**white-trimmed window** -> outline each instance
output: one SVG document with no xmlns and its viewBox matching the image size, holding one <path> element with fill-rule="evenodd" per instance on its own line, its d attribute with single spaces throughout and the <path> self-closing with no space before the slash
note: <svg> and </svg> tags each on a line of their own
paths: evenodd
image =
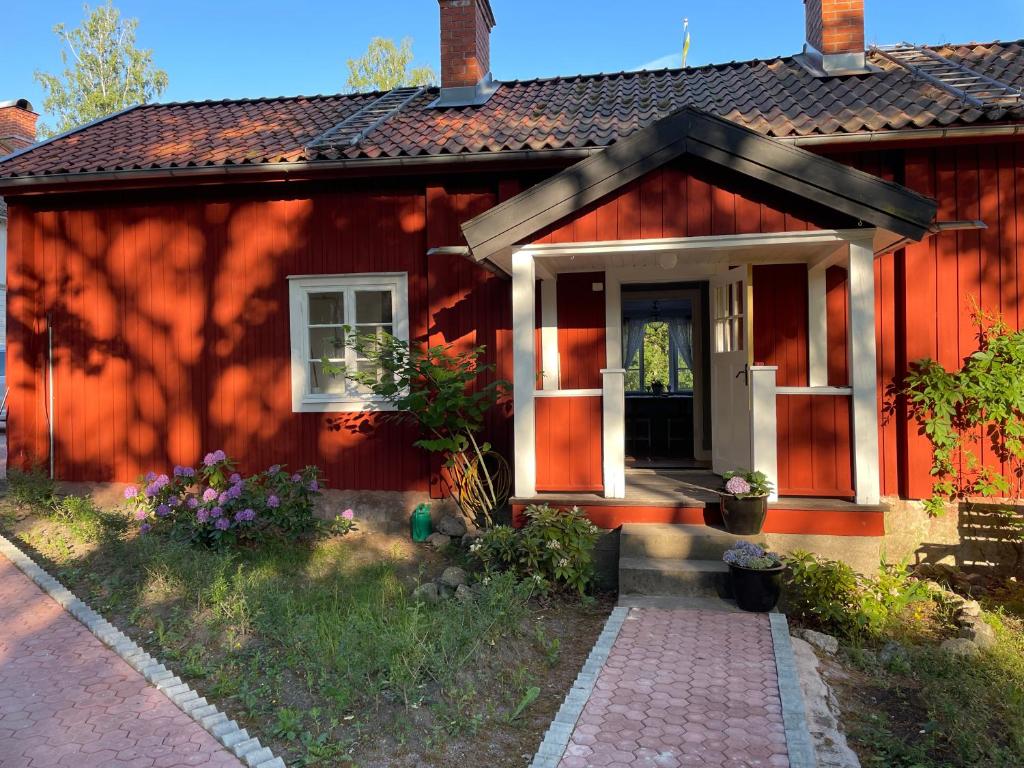
<svg viewBox="0 0 1024 768">
<path fill-rule="evenodd" d="M 350 371 L 372 371 L 372 363 L 358 355 L 348 342 L 348 334 L 365 335 L 388 333 L 405 342 L 409 342 L 407 273 L 375 273 L 365 274 L 303 276 L 289 277 L 293 412 L 316 412 L 381 410 L 391 407 L 342 373 L 325 372 L 323 362 L 325 357 L 332 367 L 342 367 Z"/>
</svg>

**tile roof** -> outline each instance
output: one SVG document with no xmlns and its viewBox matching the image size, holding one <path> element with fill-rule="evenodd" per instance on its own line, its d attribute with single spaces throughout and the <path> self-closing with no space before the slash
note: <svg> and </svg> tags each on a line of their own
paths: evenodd
<svg viewBox="0 0 1024 768">
<path fill-rule="evenodd" d="M 813 77 L 793 56 L 670 70 L 631 72 L 505 82 L 484 106 L 441 109 L 428 107 L 438 91 L 430 88 L 350 148 L 309 152 L 306 145 L 381 94 L 357 94 L 140 105 L 0 163 L 0 178 L 47 174 L 367 158 L 392 158 L 604 146 L 689 104 L 769 136 L 784 137 L 927 128 L 1024 120 L 1024 107 L 983 109 L 963 105 L 955 96 L 876 55 L 871 55 L 880 72 L 847 77 Z M 932 50 L 990 77 L 1024 88 L 1024 41 L 1001 43 L 934 46 Z"/>
</svg>

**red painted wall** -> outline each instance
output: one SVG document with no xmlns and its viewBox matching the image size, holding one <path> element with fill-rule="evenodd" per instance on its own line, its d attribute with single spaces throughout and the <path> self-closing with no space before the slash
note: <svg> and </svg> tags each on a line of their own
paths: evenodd
<svg viewBox="0 0 1024 768">
<path fill-rule="evenodd" d="M 535 399 L 536 417 L 537 464 L 536 487 L 538 491 L 565 491 L 578 492 L 603 490 L 602 443 L 602 398 L 598 396 L 583 397 L 539 397 Z"/>
<path fill-rule="evenodd" d="M 203 451 L 219 447 L 245 461 L 247 471 L 278 462 L 320 465 L 332 487 L 381 490 L 426 490 L 430 475 L 427 454 L 411 445 L 416 430 L 364 414 L 292 414 L 287 276 L 295 274 L 408 271 L 411 333 L 416 339 L 486 345 L 488 361 L 498 363 L 498 374 L 510 379 L 508 283 L 456 257 L 434 257 L 428 273 L 427 247 L 458 242 L 458 223 L 495 203 L 495 196 L 480 191 L 379 185 L 340 192 L 316 187 L 287 197 L 252 191 L 181 197 L 109 196 L 55 208 L 12 201 L 9 255 L 9 384 L 11 391 L 9 434 L 13 466 L 46 461 L 45 317 L 53 319 L 56 464 L 58 477 L 71 480 L 133 480 L 141 472 L 196 461 Z M 490 419 L 490 438 L 507 454 L 509 429 L 507 409 Z"/>
</svg>

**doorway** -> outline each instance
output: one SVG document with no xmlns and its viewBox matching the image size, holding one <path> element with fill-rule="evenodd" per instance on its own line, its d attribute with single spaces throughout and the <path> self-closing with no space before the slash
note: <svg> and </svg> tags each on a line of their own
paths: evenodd
<svg viewBox="0 0 1024 768">
<path fill-rule="evenodd" d="M 708 379 L 709 350 L 708 325 L 705 320 L 708 297 L 708 284 L 692 282 L 648 285 L 623 285 L 621 297 L 623 366 L 625 370 L 625 452 L 627 469 L 693 469 L 707 467 L 710 456 L 710 426 Z"/>
</svg>

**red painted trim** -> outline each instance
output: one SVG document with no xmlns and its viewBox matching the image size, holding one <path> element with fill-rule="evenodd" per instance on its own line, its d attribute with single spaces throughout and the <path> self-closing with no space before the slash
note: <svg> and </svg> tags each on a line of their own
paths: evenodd
<svg viewBox="0 0 1024 768">
<path fill-rule="evenodd" d="M 764 528 L 765 533 L 844 536 L 884 536 L 884 513 L 880 511 L 847 511 L 779 508 L 771 507 L 768 512 Z M 641 506 L 581 505 L 590 520 L 600 528 L 613 529 L 627 523 L 658 523 L 662 524 L 717 525 L 721 523 L 720 513 L 713 505 L 706 508 Z M 513 508 L 513 525 L 520 528 L 524 522 L 522 513 L 525 506 L 517 503 Z"/>
</svg>

